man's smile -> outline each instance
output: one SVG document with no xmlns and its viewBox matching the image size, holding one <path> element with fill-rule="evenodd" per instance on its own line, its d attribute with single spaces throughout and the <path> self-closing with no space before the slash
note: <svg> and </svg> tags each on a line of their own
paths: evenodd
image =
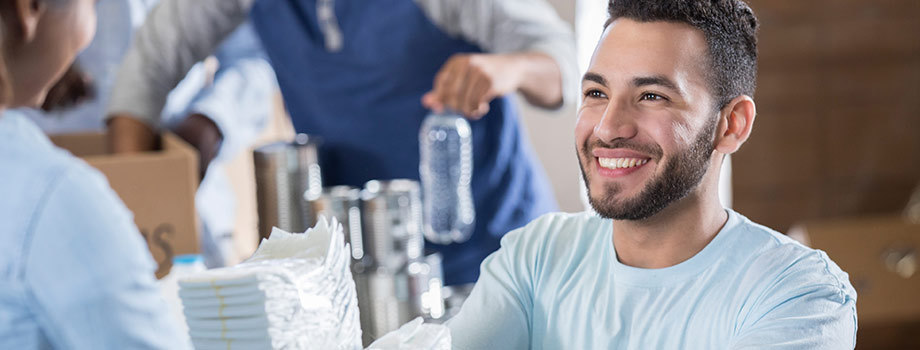
<svg viewBox="0 0 920 350">
<path fill-rule="evenodd" d="M 649 159 L 631 158 L 598 158 L 599 165 L 604 168 L 611 169 L 615 169 L 630 168 L 643 165 L 649 161 Z"/>
<path fill-rule="evenodd" d="M 639 152 L 622 148 L 614 148 L 616 149 L 597 147 L 592 150 L 599 175 L 606 177 L 618 177 L 630 174 L 642 168 L 653 158 Z"/>
</svg>

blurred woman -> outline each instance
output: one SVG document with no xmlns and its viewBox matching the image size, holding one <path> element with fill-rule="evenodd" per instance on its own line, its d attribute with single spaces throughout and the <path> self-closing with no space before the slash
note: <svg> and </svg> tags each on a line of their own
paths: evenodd
<svg viewBox="0 0 920 350">
<path fill-rule="evenodd" d="M 68 153 L 54 147 L 39 129 L 27 119 L 5 109 L 41 104 L 49 87 L 60 77 L 79 51 L 89 43 L 95 31 L 94 0 L 1 0 L 0 5 L 0 164 L 0 349 L 56 348 L 61 349 L 176 349 L 188 347 L 180 339 L 177 326 L 165 312 L 165 304 L 159 296 L 153 273 L 155 265 L 129 213 L 101 174 Z"/>
</svg>

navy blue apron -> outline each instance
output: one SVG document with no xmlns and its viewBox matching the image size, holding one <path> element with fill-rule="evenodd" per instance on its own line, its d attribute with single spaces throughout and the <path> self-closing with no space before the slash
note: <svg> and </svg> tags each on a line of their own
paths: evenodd
<svg viewBox="0 0 920 350">
<path fill-rule="evenodd" d="M 338 52 L 327 51 L 323 33 L 317 23 L 316 0 L 257 0 L 252 10 L 251 18 L 274 68 L 296 131 L 319 136 L 323 139 L 321 162 L 325 186 L 346 185 L 361 187 L 368 180 L 405 178 L 418 180 L 419 153 L 418 134 L 422 121 L 428 112 L 420 103 L 421 96 L 431 89 L 436 72 L 451 55 L 464 52 L 481 52 L 480 48 L 461 39 L 450 37 L 432 23 L 412 0 L 335 0 L 335 13 L 343 38 L 343 44 Z M 474 283 L 479 276 L 479 265 L 486 256 L 499 248 L 500 238 L 509 231 L 522 226 L 539 215 L 557 209 L 545 175 L 530 150 L 518 120 L 518 109 L 508 96 L 492 101 L 490 112 L 480 120 L 471 122 L 474 157 L 472 184 L 476 214 L 475 230 L 469 242 L 444 246 L 431 244 L 426 246 L 442 253 L 446 284 Z"/>
</svg>

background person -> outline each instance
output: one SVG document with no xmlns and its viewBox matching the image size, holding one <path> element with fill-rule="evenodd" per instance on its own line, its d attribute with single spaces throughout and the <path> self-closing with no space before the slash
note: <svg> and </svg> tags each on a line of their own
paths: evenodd
<svg viewBox="0 0 920 350">
<path fill-rule="evenodd" d="M 449 107 L 470 116 L 474 152 L 472 186 L 476 216 L 474 232 L 469 242 L 444 246 L 429 245 L 443 254 L 446 284 L 474 283 L 481 260 L 498 247 L 501 235 L 556 207 L 549 184 L 528 143 L 518 119 L 517 107 L 508 94 L 519 91 L 533 104 L 552 109 L 567 102 L 566 91 L 574 91 L 576 80 L 573 32 L 544 0 L 406 0 L 361 2 L 314 0 L 209 0 L 197 1 L 165 0 L 150 15 L 121 68 L 110 108 L 110 130 L 115 150 L 128 151 L 149 148 L 154 134 L 148 125 L 156 125 L 166 94 L 194 63 L 211 53 L 218 42 L 249 15 L 273 65 L 296 131 L 319 136 L 324 140 L 320 158 L 325 184 L 359 186 L 372 179 L 419 178 L 418 131 L 429 110 Z"/>
</svg>

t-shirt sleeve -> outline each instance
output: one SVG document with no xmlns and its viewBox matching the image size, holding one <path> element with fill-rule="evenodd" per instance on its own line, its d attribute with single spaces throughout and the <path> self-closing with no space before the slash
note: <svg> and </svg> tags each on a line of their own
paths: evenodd
<svg viewBox="0 0 920 350">
<path fill-rule="evenodd" d="M 152 9 L 135 35 L 131 47 L 125 54 L 114 80 L 106 118 L 116 114 L 126 114 L 137 118 L 155 128 L 159 127 L 160 116 L 169 94 L 186 75 L 193 65 L 206 57 L 245 20 L 254 0 L 162 0 Z"/>
<path fill-rule="evenodd" d="M 856 303 L 856 292 L 850 284 L 847 275 L 842 271 L 821 251 L 813 251 L 790 267 L 773 282 L 773 287 L 768 289 L 743 323 L 737 337 L 732 343 L 731 349 L 851 349 L 855 348 L 857 324 Z"/>
<path fill-rule="evenodd" d="M 453 349 L 457 350 L 474 349 L 525 349 L 530 347 L 530 321 L 533 308 L 532 275 L 534 256 L 527 250 L 528 227 L 509 232 L 501 241 L 501 248 L 485 259 L 481 265 L 480 278 L 458 314 L 447 323 L 451 333 Z"/>
<path fill-rule="evenodd" d="M 189 344 L 182 344 L 179 329 L 168 313 L 155 281 L 154 273 L 155 265 L 146 246 L 129 213 L 101 175 L 84 165 L 68 168 L 45 195 L 33 219 L 25 263 L 24 278 L 28 289 L 27 294 L 38 322 L 54 348 L 70 349 L 186 349 Z"/>
</svg>

